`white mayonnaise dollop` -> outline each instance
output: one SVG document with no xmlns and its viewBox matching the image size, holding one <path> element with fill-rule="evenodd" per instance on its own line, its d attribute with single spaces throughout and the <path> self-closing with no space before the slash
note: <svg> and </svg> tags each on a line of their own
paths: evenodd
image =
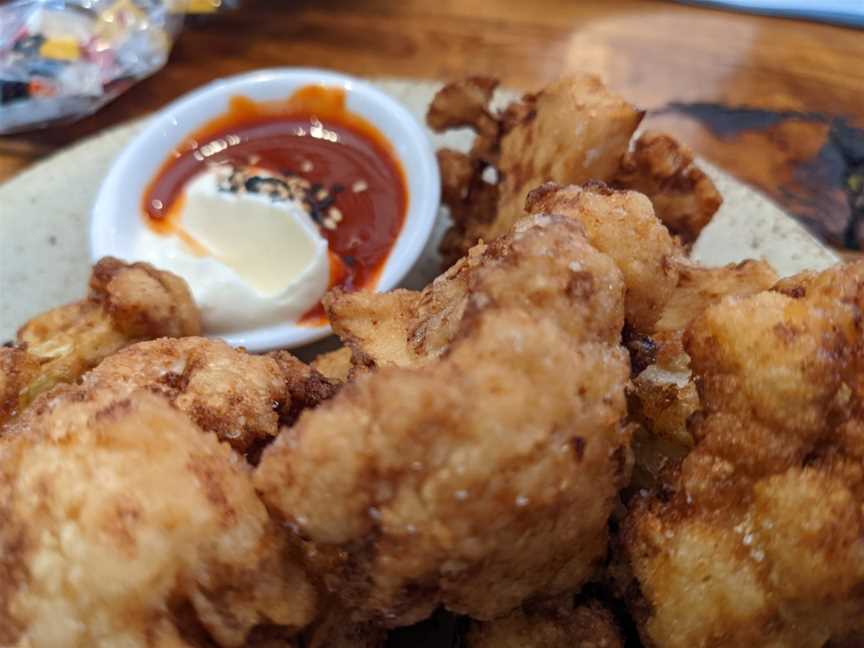
<svg viewBox="0 0 864 648">
<path fill-rule="evenodd" d="M 161 235 L 144 227 L 137 243 L 136 257 L 177 274 L 186 280 L 201 311 L 205 333 L 229 333 L 295 320 L 315 306 L 328 288 L 330 274 L 327 243 L 301 204 L 293 200 L 275 200 L 263 194 L 219 191 L 217 170 L 208 170 L 193 178 L 187 185 L 179 206 L 180 213 L 175 222 L 176 234 Z"/>
</svg>

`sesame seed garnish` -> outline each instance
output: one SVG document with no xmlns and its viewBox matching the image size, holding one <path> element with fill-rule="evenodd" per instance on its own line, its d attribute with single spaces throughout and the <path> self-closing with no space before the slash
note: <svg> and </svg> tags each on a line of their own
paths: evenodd
<svg viewBox="0 0 864 648">
<path fill-rule="evenodd" d="M 290 200 L 301 202 L 304 209 L 313 221 L 325 229 L 335 230 L 344 217 L 340 209 L 335 206 L 336 194 L 345 189 L 342 185 L 336 184 L 329 188 L 319 183 L 314 183 L 287 170 L 279 174 L 272 174 L 268 171 L 245 165 L 236 166 L 228 162 L 217 167 L 217 185 L 219 190 L 236 194 L 248 193 L 266 196 L 275 202 Z"/>
<path fill-rule="evenodd" d="M 357 193 L 365 191 L 368 189 L 368 183 L 364 180 L 356 180 L 352 185 L 352 192 Z"/>
</svg>

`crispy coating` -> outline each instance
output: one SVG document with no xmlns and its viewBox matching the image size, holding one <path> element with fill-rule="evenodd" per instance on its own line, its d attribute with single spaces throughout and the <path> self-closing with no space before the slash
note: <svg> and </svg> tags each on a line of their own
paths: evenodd
<svg viewBox="0 0 864 648">
<path fill-rule="evenodd" d="M 651 335 L 654 355 L 648 366 L 642 368 L 633 379 L 629 409 L 631 418 L 641 424 L 642 430 L 634 435 L 634 451 L 636 458 L 634 487 L 643 488 L 657 482 L 670 460 L 681 460 L 693 446 L 693 438 L 687 427 L 688 419 L 701 408 L 695 384 L 691 379 L 689 357 L 683 347 L 683 334 L 687 326 L 709 306 L 727 296 L 747 296 L 766 290 L 777 282 L 777 275 L 766 262 L 752 260 L 721 267 L 707 268 L 680 258 L 674 261 L 678 271 L 678 282 L 666 303 Z"/>
<path fill-rule="evenodd" d="M 130 339 L 151 339 L 159 337 L 180 337 L 200 334 L 200 317 L 187 285 L 183 279 L 169 272 L 158 270 L 149 264 L 140 262 L 128 264 L 111 257 L 104 257 L 94 266 L 90 281 L 89 299 L 99 303 L 110 317 L 116 329 Z"/>
<path fill-rule="evenodd" d="M 10 420 L 31 401 L 30 390 L 39 373 L 39 362 L 34 356 L 21 349 L 6 347 L 0 347 L 0 426 L 6 421 Z"/>
<path fill-rule="evenodd" d="M 692 151 L 666 134 L 649 131 L 644 133 L 635 141 L 633 150 L 624 156 L 617 172 L 610 183 L 617 188 L 635 190 L 648 196 L 658 217 L 674 235 L 678 236 L 686 244 L 693 243 L 721 206 L 722 197 L 711 180 L 694 162 Z"/>
<path fill-rule="evenodd" d="M 504 617 L 488 622 L 473 622 L 466 638 L 466 648 L 623 648 L 624 643 L 611 613 L 597 601 L 575 601 L 572 596 L 564 596 L 553 600 L 518 609 Z"/>
<path fill-rule="evenodd" d="M 558 81 L 510 106 L 493 121 L 498 131 L 489 124 L 488 98 L 491 94 L 469 81 L 445 86 L 433 101 L 426 119 L 438 131 L 456 125 L 473 125 L 479 134 L 467 161 L 450 152 L 442 160 L 445 201 L 451 209 L 454 225 L 444 238 L 441 251 L 448 265 L 463 255 L 479 240 L 489 241 L 505 233 L 524 213 L 525 199 L 529 191 L 547 181 L 569 184 L 580 184 L 593 179 L 608 180 L 614 175 L 643 114 L 609 90 L 594 75 L 576 75 Z M 481 180 L 484 170 L 490 164 L 495 164 L 500 183 L 492 185 Z M 497 135 L 501 141 L 490 141 Z"/>
<path fill-rule="evenodd" d="M 611 190 L 603 184 L 591 183 L 583 187 L 575 186 L 561 187 L 551 182 L 530 192 L 526 206 L 530 213 L 560 214 L 576 220 L 584 226 L 589 243 L 613 259 L 623 275 L 627 291 L 626 304 L 626 320 L 636 331 L 650 333 L 678 283 L 678 265 L 676 261 L 681 255 L 681 250 L 654 214 L 651 204 L 644 196 L 636 192 Z"/>
<path fill-rule="evenodd" d="M 495 225 L 479 232 L 479 237 L 488 240 L 501 234 L 523 215 L 526 196 L 531 190 L 549 181 L 561 184 L 581 184 L 591 180 L 609 178 L 616 170 L 634 132 L 644 114 L 605 87 L 598 77 L 591 75 L 579 75 L 561 80 L 522 100 L 531 108 L 523 120 L 513 126 L 501 140 L 501 152 L 498 168 L 503 177 Z"/>
<path fill-rule="evenodd" d="M 620 276 L 611 260 L 586 243 L 582 226 L 574 219 L 540 214 L 520 221 L 511 233 L 487 245 L 479 244 L 420 293 L 400 289 L 386 294 L 332 292 L 323 300 L 333 328 L 352 349 L 355 364 L 369 366 L 418 366 L 442 356 L 458 333 L 468 309 L 481 309 L 489 306 L 514 307 L 551 316 L 576 339 L 586 330 L 609 344 L 617 344 L 622 326 L 619 307 L 622 298 Z"/>
<path fill-rule="evenodd" d="M 286 397 L 284 380 L 276 362 L 270 358 L 250 355 L 233 348 L 221 341 L 192 337 L 179 339 L 167 338 L 136 344 L 109 357 L 82 379 L 86 389 L 111 389 L 120 397 L 142 388 L 164 395 L 178 409 L 186 413 L 205 431 L 213 432 L 221 440 L 243 453 L 257 440 L 276 436 L 278 429 L 278 415 L 273 405 Z"/>
<path fill-rule="evenodd" d="M 241 453 L 248 451 L 254 444 L 268 441 L 276 436 L 280 422 L 294 409 L 293 421 L 301 409 L 313 406 L 333 393 L 319 393 L 314 386 L 320 384 L 331 387 L 324 378 L 286 352 L 280 352 L 281 363 L 271 356 L 256 356 L 233 348 L 221 341 L 195 337 L 175 339 L 168 338 L 135 344 L 111 356 L 83 377 L 82 385 L 88 389 L 108 389 L 121 398 L 140 388 L 163 395 L 177 408 L 186 413 L 204 430 L 213 433 Z"/>
<path fill-rule="evenodd" d="M 710 178 L 695 164 L 692 152 L 667 134 L 645 132 L 628 152 L 631 138 L 644 114 L 613 93 L 592 75 L 578 75 L 562 79 L 509 105 L 495 116 L 488 105 L 495 85 L 493 80 L 472 78 L 444 86 L 431 103 L 426 122 L 435 130 L 468 126 L 478 134 L 469 154 L 445 148 L 438 151 L 443 201 L 449 208 L 453 225 L 445 234 L 440 249 L 446 266 L 453 263 L 479 241 L 489 241 L 503 234 L 522 215 L 528 193 L 546 182 L 576 185 L 602 181 L 620 189 L 633 189 L 648 196 L 659 219 L 684 245 L 692 244 L 722 204 L 722 198 Z"/>
<path fill-rule="evenodd" d="M 413 363 L 412 356 L 407 344 L 407 326 L 416 307 L 419 296 L 418 292 L 401 289 L 386 293 L 369 293 L 361 291 L 350 293 L 335 289 L 326 294 L 322 301 L 333 330 L 352 352 L 354 365 L 371 366 L 392 364 L 405 365 Z"/>
<path fill-rule="evenodd" d="M 447 84 L 438 91 L 430 104 L 427 115 L 427 122 L 431 128 L 437 131 L 467 126 L 482 130 L 486 122 L 493 119 L 488 110 L 488 105 L 498 84 L 497 79 L 487 77 L 473 76 Z"/>
<path fill-rule="evenodd" d="M 633 445 L 635 465 L 631 487 L 637 489 L 654 486 L 662 477 L 668 466 L 683 459 L 695 444 L 692 435 L 688 430 L 687 424 L 691 416 L 699 410 L 701 405 L 695 385 L 690 379 L 689 372 L 670 372 L 656 365 L 652 365 L 633 379 L 628 396 L 628 413 L 630 420 L 639 424 L 639 428 L 634 432 Z"/>
<path fill-rule="evenodd" d="M 597 342 L 576 345 L 552 320 L 512 309 L 486 311 L 442 360 L 418 369 L 384 368 L 358 377 L 329 402 L 306 414 L 266 450 L 256 473 L 256 485 L 267 504 L 312 544 L 306 558 L 347 608 L 391 626 L 406 624 L 427 617 L 438 604 L 485 620 L 509 610 L 528 597 L 574 589 L 589 577 L 606 550 L 606 524 L 618 490 L 627 478 L 627 437 L 618 424 L 624 412 L 623 388 L 629 372 L 622 349 Z"/>
<path fill-rule="evenodd" d="M 303 414 L 295 427 L 284 432 L 266 451 L 256 473 L 256 485 L 268 505 L 305 539 L 307 563 L 357 619 L 370 619 L 393 627 L 426 618 L 438 605 L 485 619 L 507 612 L 527 598 L 575 589 L 591 575 L 606 551 L 607 521 L 617 494 L 629 474 L 628 432 L 620 426 L 629 367 L 619 342 L 624 312 L 624 284 L 613 262 L 586 243 L 582 226 L 567 217 L 538 215 L 520 222 L 510 235 L 476 249 L 418 297 L 415 322 L 395 326 L 380 319 L 378 328 L 399 330 L 399 344 L 377 344 L 376 349 L 400 349 L 394 357 L 376 357 L 378 369 L 358 376 L 316 411 Z M 388 298 L 364 297 L 363 307 L 374 309 Z"/>
<path fill-rule="evenodd" d="M 675 261 L 678 272 L 678 280 L 674 290 L 665 304 L 660 318 L 655 327 L 655 331 L 666 332 L 683 331 L 695 317 L 699 315 L 709 306 L 724 297 L 733 295 L 742 296 L 750 295 L 767 290 L 773 286 L 778 280 L 777 274 L 766 261 L 747 260 L 740 263 L 717 267 L 705 267 L 678 257 Z"/>
<path fill-rule="evenodd" d="M 143 646 L 185 646 L 195 626 L 218 646 L 241 646 L 249 630 L 259 624 L 276 624 L 295 631 L 309 622 L 315 609 L 315 593 L 300 568 L 289 555 L 252 486 L 248 467 L 231 449 L 200 429 L 162 398 L 143 390 L 118 399 L 113 392 L 64 386 L 38 400 L 41 414 L 30 419 L 27 429 L 0 444 L 0 575 L 0 645 L 33 647 L 118 645 Z"/>
<path fill-rule="evenodd" d="M 472 156 L 493 161 L 497 155 L 500 125 L 497 118 L 492 115 L 488 107 L 498 83 L 498 79 L 475 76 L 447 84 L 438 91 L 430 104 L 427 114 L 427 124 L 434 130 L 439 132 L 447 129 L 463 127 L 470 127 L 478 134 L 472 149 Z"/>
<path fill-rule="evenodd" d="M 342 347 L 337 350 L 322 354 L 315 358 L 311 364 L 311 366 L 323 375 L 327 379 L 337 384 L 347 382 L 350 378 L 351 372 L 353 368 L 352 357 L 352 350 L 348 347 Z"/>
<path fill-rule="evenodd" d="M 292 425 L 303 410 L 316 407 L 322 402 L 332 397 L 338 391 L 339 383 L 330 380 L 313 367 L 303 362 L 286 350 L 279 350 L 266 355 L 275 360 L 285 382 L 285 389 L 286 395 L 277 403 L 273 403 L 273 407 L 278 407 L 280 418 L 280 423 L 284 425 Z"/>
<path fill-rule="evenodd" d="M 860 383 L 864 294 L 864 263 L 856 263 L 781 281 L 780 290 L 726 298 L 711 306 L 691 323 L 684 338 L 704 410 L 692 426 L 697 445 L 662 492 L 637 498 L 624 525 L 623 543 L 643 599 L 635 601 L 644 643 L 662 648 L 747 645 L 816 648 L 864 630 L 864 425 Z"/>
<path fill-rule="evenodd" d="M 10 398 L 6 396 L 0 409 L 0 425 L 12 418 L 38 395 L 57 384 L 74 382 L 85 372 L 116 351 L 139 340 L 167 336 L 177 337 L 200 334 L 200 320 L 197 308 L 184 281 L 171 273 L 160 271 L 145 263 L 127 264 L 107 256 L 94 266 L 90 281 L 90 291 L 87 299 L 53 309 L 30 320 L 18 332 L 16 345 L 28 353 L 38 365 L 38 371 L 28 371 L 26 383 L 20 382 L 23 374 L 1 378 L 5 390 L 14 381 L 18 381 L 18 403 L 12 408 Z M 6 372 L 8 359 L 0 369 Z M 34 363 L 29 361 L 25 364 L 29 367 Z"/>
<path fill-rule="evenodd" d="M 483 159 L 451 149 L 443 148 L 436 153 L 442 180 L 442 201 L 448 206 L 453 226 L 446 231 L 440 245 L 440 249 L 446 265 L 456 261 L 471 245 L 465 233 L 467 229 L 490 223 L 495 219 L 498 207 L 499 193 L 498 183 L 489 181 L 483 174 L 489 164 Z"/>
</svg>

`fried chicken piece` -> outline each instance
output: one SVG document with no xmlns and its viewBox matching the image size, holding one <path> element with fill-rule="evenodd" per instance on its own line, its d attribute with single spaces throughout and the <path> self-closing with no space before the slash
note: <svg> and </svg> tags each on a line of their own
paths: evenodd
<svg viewBox="0 0 864 648">
<path fill-rule="evenodd" d="M 629 368 L 619 342 L 624 313 L 624 286 L 615 264 L 584 241 L 584 229 L 574 219 L 540 214 L 520 222 L 509 235 L 477 248 L 423 292 L 415 304 L 415 320 L 397 325 L 380 320 L 378 328 L 396 332 L 398 344 L 377 342 L 376 349 L 399 349 L 395 355 L 375 358 L 379 369 L 356 377 L 334 399 L 305 414 L 267 450 L 256 472 L 256 485 L 269 507 L 304 539 L 308 565 L 355 616 L 395 627 L 422 619 L 439 605 L 483 619 L 505 613 L 527 598 L 574 590 L 589 577 L 606 551 L 607 521 L 619 489 L 629 474 L 628 432 L 620 425 Z M 361 306 L 386 315 L 387 298 L 368 296 Z"/>
<path fill-rule="evenodd" d="M 195 337 L 167 338 L 134 344 L 105 359 L 100 365 L 83 376 L 81 383 L 87 390 L 108 389 L 119 399 L 141 388 L 162 395 L 206 432 L 211 432 L 243 454 L 257 444 L 265 443 L 275 438 L 281 424 L 293 423 L 300 411 L 316 405 L 335 393 L 336 387 L 315 370 L 283 351 L 268 356 L 252 355 L 218 340 Z"/>
<path fill-rule="evenodd" d="M 176 337 L 200 334 L 199 314 L 186 284 L 181 278 L 145 263 L 127 264 L 107 256 L 94 265 L 87 299 L 51 310 L 30 320 L 18 332 L 17 345 L 32 357 L 25 364 L 32 369 L 33 359 L 39 365 L 36 373 L 28 370 L 26 383 L 21 382 L 22 374 L 2 378 L 4 390 L 17 381 L 18 397 L 13 407 L 11 397 L 4 398 L 4 405 L 0 412 L 0 425 L 27 406 L 36 396 L 57 384 L 74 382 L 85 372 L 116 351 L 139 340 L 167 336 Z M 8 358 L 0 369 L 7 371 Z M 20 358 L 15 366 L 21 367 Z"/>
<path fill-rule="evenodd" d="M 465 160 L 449 152 L 444 159 L 445 201 L 451 209 L 454 225 L 444 238 L 440 249 L 448 266 L 480 240 L 489 241 L 505 233 L 524 213 L 525 199 L 529 191 L 549 180 L 564 184 L 580 184 L 593 179 L 608 180 L 614 175 L 643 114 L 606 88 L 596 76 L 576 75 L 556 82 L 510 106 L 494 120 L 496 131 L 489 123 L 488 93 L 465 82 L 445 86 L 432 103 L 426 119 L 432 128 L 440 130 L 457 125 L 473 125 L 479 134 L 468 160 L 474 170 L 471 176 Z M 501 182 L 496 185 L 483 182 L 482 176 L 487 166 L 494 164 Z M 454 108 L 450 106 L 452 96 L 459 97 Z M 496 133 L 501 141 L 489 141 Z"/>
<path fill-rule="evenodd" d="M 488 107 L 498 83 L 497 79 L 486 77 L 474 76 L 444 85 L 434 96 L 427 113 L 427 125 L 437 132 L 453 128 L 472 127 L 478 135 L 471 153 L 478 157 L 487 157 L 492 161 L 497 153 L 499 134 L 499 122 L 491 113 Z"/>
<path fill-rule="evenodd" d="M 445 234 L 440 249 L 446 265 L 450 265 L 481 239 L 487 242 L 503 234 L 522 215 L 527 193 L 546 182 L 577 185 L 593 181 L 606 182 L 619 189 L 634 189 L 648 196 L 659 218 L 684 244 L 691 245 L 719 208 L 723 200 L 710 178 L 695 164 L 692 152 L 669 135 L 647 131 L 635 143 L 633 152 L 628 152 L 630 141 L 644 114 L 610 91 L 593 75 L 579 75 L 559 80 L 535 94 L 528 94 L 494 116 L 489 105 L 495 85 L 494 80 L 473 78 L 444 86 L 432 101 L 426 120 L 435 131 L 468 126 L 478 134 L 469 154 L 445 148 L 437 152 L 442 178 L 442 196 L 451 213 L 453 225 Z M 492 181 L 485 176 L 493 168 Z"/>
<path fill-rule="evenodd" d="M 623 391 L 629 371 L 622 348 L 598 342 L 587 329 L 578 345 L 551 317 L 514 309 L 487 309 L 463 324 L 463 331 L 444 358 L 419 368 L 380 368 L 347 384 L 335 398 L 306 414 L 266 450 L 254 478 L 266 505 L 308 541 L 307 564 L 355 615 L 395 627 L 426 618 L 439 605 L 485 620 L 506 612 L 530 597 L 577 589 L 592 573 L 606 552 L 607 522 L 619 489 L 628 477 L 627 433 L 619 424 L 625 408 Z"/>
<path fill-rule="evenodd" d="M 530 193 L 525 206 L 530 213 L 560 214 L 576 220 L 584 226 L 589 244 L 611 257 L 623 274 L 627 292 L 626 301 L 626 320 L 638 332 L 650 333 L 678 283 L 678 265 L 676 261 L 681 255 L 681 250 L 654 214 L 650 201 L 637 192 L 612 190 L 600 183 L 589 183 L 584 187 L 574 186 L 563 187 L 548 182 Z"/>
<path fill-rule="evenodd" d="M 183 279 L 169 272 L 159 270 L 146 263 L 136 263 L 128 264 L 111 257 L 104 257 L 94 266 L 90 281 L 88 300 L 97 302 L 110 317 L 115 328 L 129 339 L 136 339 L 198 335 L 201 329 L 199 312 Z"/>
<path fill-rule="evenodd" d="M 681 343 L 684 328 L 698 314 L 725 295 L 754 293 L 769 288 L 778 278 L 766 262 L 751 261 L 720 268 L 705 268 L 687 260 L 644 196 L 635 192 L 612 190 L 598 183 L 590 183 L 584 187 L 562 187 L 548 183 L 529 194 L 527 205 L 529 210 L 565 215 L 581 223 L 591 244 L 612 258 L 622 272 L 627 290 L 626 309 L 630 338 L 651 345 L 649 364 L 634 376 L 630 399 L 631 418 L 642 426 L 633 439 L 637 466 L 637 488 L 655 481 L 670 459 L 682 459 L 694 444 L 686 426 L 688 418 L 700 408 L 695 386 L 690 380 L 689 360 Z"/>
<path fill-rule="evenodd" d="M 41 647 L 114 645 L 157 646 L 188 646 L 186 624 L 200 627 L 217 646 L 241 646 L 250 630 L 260 624 L 277 624 L 296 631 L 312 620 L 316 593 L 284 544 L 252 486 L 248 465 L 213 435 L 205 433 L 162 398 L 144 390 L 119 397 L 110 390 L 62 386 L 33 403 L 41 414 L 30 418 L 28 428 L 0 443 L 0 574 L 0 645 Z"/>
<path fill-rule="evenodd" d="M 641 135 L 635 142 L 633 150 L 625 155 L 621 161 L 619 169 L 609 183 L 616 188 L 635 190 L 648 196 L 658 217 L 666 226 L 672 234 L 678 236 L 684 244 L 692 244 L 720 207 L 723 201 L 712 180 L 695 164 L 692 152 L 669 135 L 648 131 Z"/>
<path fill-rule="evenodd" d="M 488 105 L 498 84 L 498 79 L 487 77 L 474 76 L 444 85 L 434 96 L 427 113 L 427 123 L 433 130 L 440 131 L 452 128 L 470 126 L 480 131 L 487 122 L 492 119 L 488 109 Z"/>
<path fill-rule="evenodd" d="M 370 293 L 361 291 L 348 293 L 337 288 L 327 293 L 322 302 L 333 330 L 352 352 L 354 365 L 371 366 L 382 364 L 408 365 L 412 363 L 412 356 L 407 344 L 407 326 L 419 300 L 419 292 L 400 289 L 386 293 Z"/>
<path fill-rule="evenodd" d="M 684 338 L 704 411 L 694 423 L 696 446 L 661 493 L 636 498 L 624 527 L 623 542 L 643 600 L 635 602 L 645 643 L 659 648 L 745 646 L 818 647 L 864 630 L 864 460 L 864 411 L 859 384 L 864 341 L 860 325 L 864 303 L 864 263 L 856 263 L 781 282 L 781 290 L 744 297 L 728 297 L 713 305 L 691 323 Z"/>
<path fill-rule="evenodd" d="M 766 262 L 750 260 L 714 268 L 708 268 L 679 257 L 673 260 L 677 270 L 678 281 L 665 304 L 651 336 L 654 347 L 654 361 L 634 379 L 634 386 L 643 406 L 642 412 L 651 422 L 650 428 L 661 437 L 682 440 L 690 438 L 684 427 L 688 416 L 697 410 L 699 401 L 690 378 L 690 361 L 683 347 L 684 329 L 707 308 L 724 297 L 753 295 L 771 288 L 777 281 L 777 274 Z"/>
<path fill-rule="evenodd" d="M 666 304 L 651 336 L 654 356 L 650 364 L 634 377 L 629 409 L 631 418 L 642 425 L 642 430 L 634 435 L 634 449 L 637 468 L 634 477 L 634 487 L 639 488 L 647 487 L 657 481 L 669 461 L 682 459 L 693 446 L 692 436 L 687 428 L 687 420 L 700 409 L 700 401 L 691 376 L 689 358 L 683 347 L 683 333 L 687 326 L 709 306 L 726 296 L 746 296 L 767 290 L 777 282 L 777 275 L 766 262 L 752 260 L 721 267 L 707 268 L 679 258 L 674 261 L 678 271 L 678 281 Z"/>
<path fill-rule="evenodd" d="M 681 259 L 676 259 L 678 270 L 678 282 L 670 298 L 665 305 L 661 317 L 656 326 L 656 331 L 668 332 L 675 331 L 683 331 L 695 317 L 701 314 L 709 306 L 727 296 L 746 296 L 767 290 L 778 282 L 778 275 L 766 261 L 747 260 L 740 263 L 717 267 L 706 267 Z"/>
<path fill-rule="evenodd" d="M 478 237 L 488 240 L 501 234 L 523 215 L 526 197 L 530 191 L 546 182 L 565 184 L 582 184 L 590 180 L 610 178 L 616 170 L 633 134 L 644 114 L 605 87 L 598 77 L 591 75 L 579 75 L 557 81 L 534 95 L 522 98 L 529 108 L 524 119 L 513 126 L 502 139 L 498 169 L 503 177 L 496 220 L 493 227 L 483 228 Z"/>
<path fill-rule="evenodd" d="M 278 357 L 251 355 L 241 350 L 234 349 L 224 342 L 196 337 L 176 339 L 167 338 L 135 344 L 112 355 L 83 377 L 82 383 L 85 389 L 111 389 L 118 398 L 142 388 L 163 395 L 178 409 L 186 413 L 205 431 L 211 432 L 243 454 L 257 443 L 267 442 L 277 435 L 280 422 L 291 423 L 303 408 L 313 407 L 336 392 L 335 388 L 319 374 L 286 352 L 279 352 Z"/>
<path fill-rule="evenodd" d="M 631 389 L 628 393 L 628 413 L 630 420 L 640 424 L 634 432 L 633 447 L 635 463 L 631 489 L 640 489 L 655 486 L 661 479 L 668 466 L 683 459 L 695 444 L 687 425 L 688 421 L 700 408 L 700 402 L 695 385 L 690 379 L 689 372 L 670 372 L 653 365 L 633 379 Z"/>
<path fill-rule="evenodd" d="M 281 425 L 292 425 L 303 410 L 313 408 L 335 395 L 339 388 L 339 382 L 331 381 L 316 369 L 303 362 L 289 352 L 284 350 L 268 353 L 267 356 L 275 360 L 280 370 L 285 383 L 286 396 L 281 399 L 278 408 Z"/>
<path fill-rule="evenodd" d="M 490 166 L 486 161 L 445 147 L 436 153 L 442 180 L 442 201 L 448 206 L 453 226 L 446 231 L 440 245 L 440 249 L 447 265 L 455 261 L 470 247 L 464 234 L 465 228 L 473 227 L 477 224 L 487 224 L 494 221 L 498 209 L 499 189 L 497 182 L 490 182 L 484 176 L 484 171 Z"/>
<path fill-rule="evenodd" d="M 354 366 L 352 360 L 352 350 L 348 347 L 342 347 L 337 350 L 322 354 L 317 357 L 312 361 L 311 366 L 319 372 L 330 381 L 339 384 L 346 382 L 350 379 L 351 373 Z"/>
<path fill-rule="evenodd" d="M 595 601 L 579 602 L 571 595 L 518 609 L 506 616 L 489 622 L 473 622 L 466 638 L 466 648 L 624 648 L 623 640 L 612 615 L 604 606 Z"/>
<path fill-rule="evenodd" d="M 420 293 L 400 290 L 385 294 L 331 292 L 323 301 L 333 328 L 353 351 L 355 364 L 370 366 L 420 366 L 442 355 L 459 332 L 467 310 L 493 305 L 500 307 L 512 306 L 553 317 L 576 338 L 585 327 L 596 331 L 599 339 L 617 345 L 623 323 L 620 318 L 621 287 L 617 270 L 609 258 L 599 253 L 585 241 L 584 230 L 576 220 L 540 214 L 517 223 L 511 234 L 500 238 L 488 245 L 480 244 Z"/>
</svg>

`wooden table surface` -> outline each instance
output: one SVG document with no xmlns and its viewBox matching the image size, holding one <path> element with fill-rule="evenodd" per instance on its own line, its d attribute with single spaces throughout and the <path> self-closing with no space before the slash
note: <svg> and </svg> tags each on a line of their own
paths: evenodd
<svg viewBox="0 0 864 648">
<path fill-rule="evenodd" d="M 569 71 L 593 71 L 633 102 L 650 111 L 647 125 L 664 129 L 686 140 L 697 152 L 771 195 L 834 246 L 859 249 L 864 238 L 864 31 L 809 22 L 754 16 L 656 1 L 494 0 L 244 0 L 243 9 L 189 20 L 166 67 L 91 117 L 77 123 L 24 135 L 0 137 L 0 182 L 55 150 L 110 126 L 153 111 L 179 95 L 220 76 L 268 66 L 322 66 L 360 75 L 449 79 L 468 74 L 494 75 L 513 88 L 533 89 Z"/>
</svg>

